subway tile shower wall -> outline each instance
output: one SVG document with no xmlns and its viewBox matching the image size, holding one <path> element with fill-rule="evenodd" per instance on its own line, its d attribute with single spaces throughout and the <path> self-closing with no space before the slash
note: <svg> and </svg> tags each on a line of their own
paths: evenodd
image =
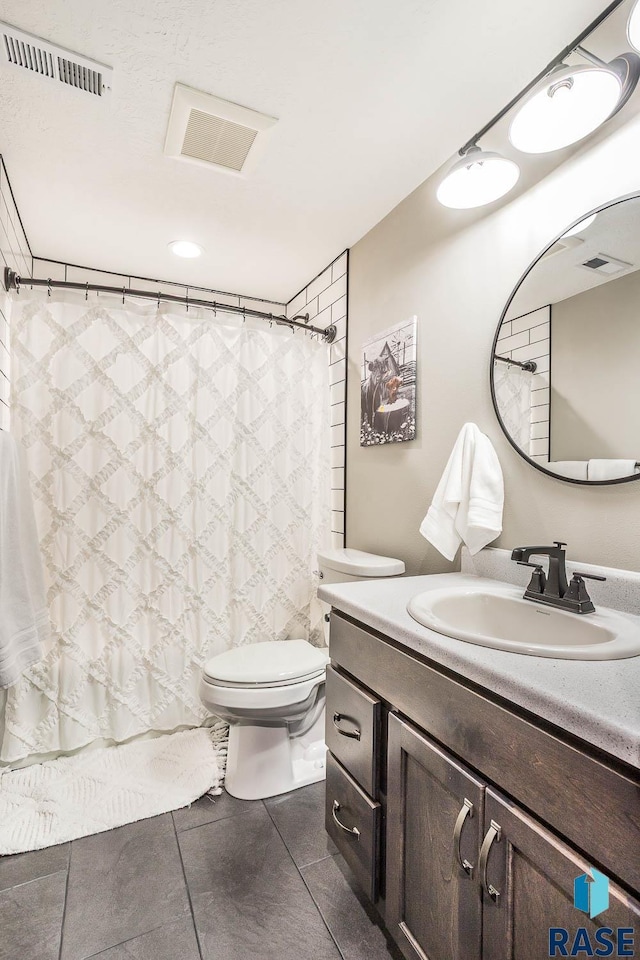
<svg viewBox="0 0 640 960">
<path fill-rule="evenodd" d="M 538 366 L 532 382 L 530 438 L 528 454 L 534 461 L 544 465 L 549 462 L 550 431 L 549 418 L 550 404 L 550 360 L 551 307 L 547 306 L 502 324 L 496 350 L 502 356 L 522 362 L 533 359 Z"/>
<path fill-rule="evenodd" d="M 344 546 L 345 520 L 346 385 L 346 367 L 348 320 L 347 292 L 348 288 L 348 251 L 345 251 L 290 301 L 287 306 L 287 316 L 292 317 L 298 314 L 309 314 L 309 322 L 323 328 L 333 324 L 337 330 L 336 337 L 329 350 L 330 376 L 331 475 L 332 479 L 331 501 L 332 505 L 331 521 L 332 545 L 336 549 Z"/>
<path fill-rule="evenodd" d="M 0 268 L 10 267 L 23 277 L 32 276 L 32 255 L 13 197 L 3 161 L 0 157 L 0 250 L 2 257 L 0 261 Z M 9 351 L 9 317 L 10 301 L 3 284 L 0 283 L 0 428 L 9 429 L 10 356 Z"/>
</svg>

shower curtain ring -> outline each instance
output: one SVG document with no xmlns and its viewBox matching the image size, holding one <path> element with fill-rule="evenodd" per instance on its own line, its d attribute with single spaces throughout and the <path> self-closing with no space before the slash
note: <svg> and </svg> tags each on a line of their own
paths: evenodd
<svg viewBox="0 0 640 960">
<path fill-rule="evenodd" d="M 187 314 L 189 310 L 189 303 L 188 288 L 186 288 L 186 310 Z"/>
<path fill-rule="evenodd" d="M 122 292 L 122 303 L 124 306 L 125 302 L 125 288 L 123 285 Z"/>
<path fill-rule="evenodd" d="M 20 291 L 20 277 L 16 274 L 15 281 L 15 286 L 16 294 L 19 295 Z"/>
<path fill-rule="evenodd" d="M 243 317 L 242 315 L 243 324 L 247 323 L 246 322 L 246 310 L 243 306 L 243 312 L 242 310 Z"/>
<path fill-rule="evenodd" d="M 50 298 L 51 296 L 51 280 L 52 279 L 48 278 L 47 283 L 47 293 Z"/>
<path fill-rule="evenodd" d="M 157 306 L 158 311 L 160 309 L 161 297 L 161 291 L 158 291 Z"/>
<path fill-rule="evenodd" d="M 89 284 L 90 283 L 86 282 L 85 299 L 85 301 L 88 301 Z"/>
</svg>

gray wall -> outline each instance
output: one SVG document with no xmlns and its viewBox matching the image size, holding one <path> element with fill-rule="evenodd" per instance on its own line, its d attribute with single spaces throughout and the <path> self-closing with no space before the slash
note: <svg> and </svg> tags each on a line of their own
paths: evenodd
<svg viewBox="0 0 640 960">
<path fill-rule="evenodd" d="M 347 430 L 347 545 L 403 558 L 410 574 L 451 570 L 451 566 L 417 532 L 461 425 L 472 420 L 493 440 L 504 471 L 506 494 L 503 535 L 495 544 L 503 547 L 562 539 L 568 541 L 570 557 L 640 571 L 640 482 L 597 488 L 581 487 L 543 475 L 524 462 L 509 445 L 496 420 L 489 391 L 489 358 L 495 330 L 504 305 L 517 280 L 541 249 L 581 214 L 612 198 L 640 189 L 640 169 L 635 158 L 640 119 L 634 119 L 583 149 L 535 187 L 497 208 L 475 213 L 442 209 L 434 198 L 438 177 L 428 179 L 352 248 L 350 260 L 348 425 Z M 419 315 L 418 439 L 404 444 L 360 448 L 359 440 L 360 349 L 366 337 L 414 314 Z"/>
<path fill-rule="evenodd" d="M 551 397 L 551 456 L 553 460 L 584 460 L 592 458 L 640 459 L 640 271 L 635 271 L 553 305 L 552 314 Z"/>
</svg>

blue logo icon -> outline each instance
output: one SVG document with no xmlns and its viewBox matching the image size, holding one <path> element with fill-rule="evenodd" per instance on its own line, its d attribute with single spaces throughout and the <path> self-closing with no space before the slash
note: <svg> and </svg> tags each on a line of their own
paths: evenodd
<svg viewBox="0 0 640 960">
<path fill-rule="evenodd" d="M 573 933 L 565 928 L 549 927 L 548 955 L 550 958 L 561 957 L 634 957 L 634 929 L 630 927 L 616 927 L 600 926 L 594 931 L 588 929 L 584 926 L 579 926 Z M 609 906 L 609 879 L 595 868 L 588 868 L 588 872 L 574 879 L 574 907 L 593 918 L 607 910 Z"/>
<path fill-rule="evenodd" d="M 574 882 L 574 907 L 594 918 L 609 908 L 609 881 L 606 876 L 594 868 L 590 868 L 590 872 L 577 877 Z"/>
</svg>

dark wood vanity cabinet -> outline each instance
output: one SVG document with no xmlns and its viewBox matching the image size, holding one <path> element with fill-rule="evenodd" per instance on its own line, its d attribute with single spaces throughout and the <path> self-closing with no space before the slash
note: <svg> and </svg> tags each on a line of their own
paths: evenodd
<svg viewBox="0 0 640 960">
<path fill-rule="evenodd" d="M 609 908 L 593 920 L 574 908 L 574 880 L 588 871 L 593 864 L 545 828 L 516 804 L 487 786 L 485 793 L 485 824 L 486 864 L 480 863 L 480 880 L 483 885 L 483 960 L 515 960 L 527 957 L 549 957 L 549 931 L 550 927 L 567 929 L 572 940 L 577 927 L 585 927 L 589 932 L 591 943 L 596 945 L 595 932 L 601 927 L 634 929 L 636 945 L 640 942 L 640 902 L 613 882 L 609 882 Z"/>
<path fill-rule="evenodd" d="M 386 924 L 406 956 L 412 960 L 511 960 L 548 957 L 549 927 L 575 929 L 577 915 L 573 903 L 573 881 L 592 865 L 507 798 L 500 795 L 412 725 L 390 713 L 389 718 L 387 821 L 387 879 Z M 604 919 L 607 926 L 640 928 L 640 906 L 616 885 L 609 883 L 610 906 Z M 589 928 L 593 936 L 601 924 L 580 915 L 579 925 Z"/>
<path fill-rule="evenodd" d="M 434 960 L 481 960 L 481 891 L 475 880 L 478 851 L 482 836 L 484 789 L 482 782 L 413 726 L 393 714 L 389 716 L 388 749 L 386 920 L 389 929 L 407 957 Z"/>
<path fill-rule="evenodd" d="M 595 931 L 603 927 L 635 929 L 635 949 L 640 956 L 640 777 L 566 744 L 566 754 L 556 774 L 558 741 L 553 735 L 548 746 L 531 736 L 518 740 L 519 716 L 514 712 L 509 749 L 499 742 L 504 736 L 505 709 L 482 697 L 483 705 L 464 699 L 469 689 L 364 627 L 334 612 L 327 696 L 328 765 L 326 822 L 329 832 L 381 914 L 388 929 L 408 960 L 532 960 L 549 956 L 549 928 L 587 929 L 596 948 Z M 609 877 L 609 908 L 592 920 L 574 907 L 574 881 L 595 866 Z M 526 781 L 505 767 L 514 751 L 522 753 L 529 775 Z M 590 783 L 599 796 L 579 795 Z M 554 781 L 562 796 L 551 795 Z M 377 757 L 365 757 L 366 750 L 377 751 Z"/>
</svg>

